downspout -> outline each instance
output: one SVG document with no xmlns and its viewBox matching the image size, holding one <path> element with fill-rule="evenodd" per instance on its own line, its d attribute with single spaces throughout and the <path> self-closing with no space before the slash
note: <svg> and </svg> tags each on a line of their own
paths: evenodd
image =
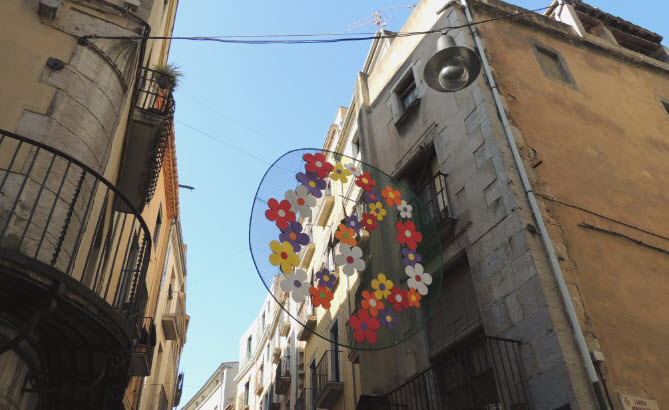
<svg viewBox="0 0 669 410">
<path fill-rule="evenodd" d="M 548 253 L 552 270 L 557 281 L 562 300 L 566 308 L 569 320 L 574 330 L 575 336 L 579 350 L 586 368 L 587 374 L 595 393 L 600 409 L 608 409 L 593 363 L 589 354 L 587 345 L 575 311 L 562 273 L 533 191 L 525 170 L 509 123 L 485 54 L 479 33 L 471 24 L 469 27 L 474 39 L 486 76 L 491 88 L 497 110 L 502 122 L 505 134 L 513 155 L 514 162 L 517 168 L 533 214 L 539 229 L 543 243 Z M 474 23 L 472 16 L 465 0 L 460 0 L 464 10 L 468 24 Z"/>
</svg>

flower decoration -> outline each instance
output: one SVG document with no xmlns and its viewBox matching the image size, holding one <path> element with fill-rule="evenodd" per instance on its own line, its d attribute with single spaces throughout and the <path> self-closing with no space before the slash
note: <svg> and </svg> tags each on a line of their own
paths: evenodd
<svg viewBox="0 0 669 410">
<path fill-rule="evenodd" d="M 405 266 L 405 272 L 409 278 L 407 282 L 407 286 L 411 288 L 415 288 L 421 295 L 427 295 L 428 291 L 428 287 L 426 287 L 432 283 L 432 276 L 428 273 L 424 272 L 424 269 L 422 265 L 416 262 L 415 266 Z"/>
<path fill-rule="evenodd" d="M 354 229 L 350 228 L 343 224 L 340 224 L 337 231 L 335 233 L 335 238 L 339 240 L 341 243 L 353 246 L 357 246 L 357 242 L 355 238 L 356 234 Z"/>
<path fill-rule="evenodd" d="M 303 269 L 297 269 L 294 273 L 290 273 L 283 275 L 283 279 L 280 284 L 281 289 L 285 292 L 290 294 L 293 300 L 298 303 L 303 302 L 308 294 L 309 284 L 307 281 L 308 275 Z"/>
<path fill-rule="evenodd" d="M 386 278 L 386 276 L 382 273 L 377 276 L 377 279 L 372 280 L 371 285 L 374 290 L 374 296 L 379 300 L 386 298 L 391 292 L 391 290 L 394 286 L 392 281 Z"/>
<path fill-rule="evenodd" d="M 405 289 L 401 289 L 395 285 L 391 290 L 390 295 L 387 296 L 387 301 L 393 305 L 393 309 L 398 312 L 409 307 L 408 291 Z"/>
<path fill-rule="evenodd" d="M 378 319 L 374 317 L 370 317 L 369 313 L 364 309 L 359 309 L 356 317 L 355 314 L 349 318 L 349 325 L 355 330 L 353 335 L 356 342 L 363 343 L 365 340 L 371 344 L 375 343 L 377 340 L 376 330 L 380 328 L 380 323 Z"/>
<path fill-rule="evenodd" d="M 416 289 L 412 287 L 409 291 L 408 294 L 409 307 L 415 307 L 419 308 L 420 306 L 421 295 L 420 294 Z"/>
<path fill-rule="evenodd" d="M 334 166 L 330 163 L 326 161 L 325 155 L 321 153 L 317 153 L 313 154 L 308 153 L 303 156 L 303 159 L 308 162 L 305 164 L 305 168 L 308 173 L 316 173 L 319 178 L 326 178 L 330 172 L 334 169 Z"/>
<path fill-rule="evenodd" d="M 376 183 L 377 182 L 372 179 L 370 174 L 366 172 L 365 172 L 358 176 L 355 182 L 357 186 L 362 188 L 366 191 L 368 192 L 372 190 L 375 185 L 376 187 Z"/>
<path fill-rule="evenodd" d="M 334 297 L 333 293 L 324 286 L 320 286 L 316 287 L 313 286 L 309 288 L 309 292 L 312 296 L 311 301 L 313 305 L 317 307 L 321 306 L 325 309 L 329 309 L 331 305 L 329 301 L 332 301 Z"/>
<path fill-rule="evenodd" d="M 375 216 L 379 221 L 383 220 L 383 218 L 387 213 L 387 212 L 383 207 L 382 203 L 380 202 L 375 202 L 377 203 L 373 203 L 369 204 L 371 214 Z"/>
<path fill-rule="evenodd" d="M 390 186 L 386 186 L 384 190 L 380 194 L 386 199 L 386 203 L 389 207 L 394 205 L 399 206 L 403 200 L 400 199 L 402 195 L 399 191 L 394 189 Z"/>
<path fill-rule="evenodd" d="M 290 273 L 294 267 L 298 266 L 300 262 L 299 256 L 293 251 L 293 247 L 290 243 L 285 241 L 281 243 L 277 241 L 272 241 L 270 244 L 270 248 L 274 253 L 269 256 L 270 263 L 275 266 L 280 266 L 282 273 Z"/>
<path fill-rule="evenodd" d="M 322 270 L 316 273 L 316 277 L 318 280 L 318 287 L 325 287 L 329 289 L 334 288 L 335 283 L 337 278 L 336 278 L 335 274 L 330 272 L 327 268 L 323 268 Z"/>
<path fill-rule="evenodd" d="M 402 200 L 400 204 L 397 206 L 400 212 L 400 217 L 403 218 L 411 218 L 412 214 L 412 209 L 413 209 L 412 205 L 410 205 L 404 200 Z"/>
<path fill-rule="evenodd" d="M 298 185 L 294 191 L 290 190 L 286 191 L 285 195 L 285 199 L 291 203 L 291 210 L 295 213 L 299 212 L 300 216 L 305 217 L 311 216 L 312 212 L 312 208 L 316 206 L 316 199 L 312 196 L 309 195 L 309 191 L 306 186 L 302 185 Z"/>
<path fill-rule="evenodd" d="M 357 216 L 356 215 L 353 215 L 345 217 L 344 222 L 345 226 L 354 230 L 356 234 L 358 233 L 362 226 Z"/>
<path fill-rule="evenodd" d="M 270 198 L 268 204 L 270 209 L 266 210 L 265 213 L 266 218 L 272 221 L 276 221 L 276 224 L 279 229 L 286 229 L 290 223 L 295 221 L 296 217 L 295 213 L 291 209 L 291 204 L 288 200 L 283 200 L 280 202 L 273 198 Z"/>
<path fill-rule="evenodd" d="M 319 198 L 322 196 L 322 191 L 326 188 L 326 184 L 325 180 L 319 178 L 317 174 L 313 173 L 303 173 L 301 172 L 296 175 L 296 179 L 307 189 L 309 194 L 313 195 L 314 197 Z"/>
<path fill-rule="evenodd" d="M 361 259 L 363 252 L 358 246 L 350 246 L 343 243 L 339 245 L 339 254 L 334 256 L 334 263 L 339 266 L 342 266 L 342 272 L 348 276 L 353 275 L 357 271 L 359 272 L 364 270 L 367 264 Z"/>
<path fill-rule="evenodd" d="M 362 174 L 362 170 L 361 167 L 357 166 L 353 163 L 348 163 L 344 165 L 351 173 L 352 174 L 356 177 L 360 176 Z"/>
<path fill-rule="evenodd" d="M 348 178 L 351 174 L 350 170 L 346 169 L 341 163 L 336 163 L 334 166 L 333 170 L 330 175 L 330 178 L 334 181 L 339 181 L 343 183 L 347 183 L 348 182 Z"/>
<path fill-rule="evenodd" d="M 377 228 L 378 227 L 378 223 L 376 222 L 376 218 L 372 214 L 364 213 L 363 212 L 361 223 L 364 228 L 369 232 L 371 232 Z"/>
<path fill-rule="evenodd" d="M 310 240 L 309 236 L 305 233 L 302 232 L 303 228 L 300 222 L 295 221 L 290 223 L 286 229 L 281 229 L 282 232 L 279 236 L 279 241 L 283 242 L 287 242 L 291 244 L 295 252 L 299 252 L 301 250 L 301 246 L 308 244 Z"/>
<path fill-rule="evenodd" d="M 407 248 L 402 248 L 401 253 L 403 257 L 403 263 L 407 266 L 414 266 L 422 261 L 422 256 L 419 254 L 414 250 Z"/>
<path fill-rule="evenodd" d="M 379 196 L 377 190 L 373 188 L 369 192 L 365 192 L 365 196 L 364 198 L 365 202 L 369 204 L 378 202 L 380 197 Z"/>
<path fill-rule="evenodd" d="M 411 221 L 407 221 L 406 223 L 399 222 L 395 225 L 398 232 L 397 237 L 397 241 L 402 245 L 406 244 L 408 248 L 414 250 L 417 248 L 417 244 L 422 241 L 422 234 L 416 230 L 415 224 Z"/>
<path fill-rule="evenodd" d="M 379 319 L 388 329 L 392 329 L 399 321 L 399 319 L 396 312 L 391 309 L 384 309 L 379 312 Z"/>
<path fill-rule="evenodd" d="M 368 311 L 373 316 L 378 316 L 379 310 L 384 308 L 385 306 L 383 302 L 376 298 L 374 294 L 366 290 L 362 292 L 363 301 L 362 299 L 361 303 L 362 307 Z"/>
</svg>

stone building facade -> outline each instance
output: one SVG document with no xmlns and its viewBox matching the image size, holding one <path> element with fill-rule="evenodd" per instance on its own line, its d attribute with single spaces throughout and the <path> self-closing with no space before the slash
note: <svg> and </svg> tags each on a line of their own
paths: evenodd
<svg viewBox="0 0 669 410">
<path fill-rule="evenodd" d="M 202 387 L 189 401 L 185 406 L 181 407 L 182 410 L 219 410 L 228 408 L 230 405 L 235 406 L 237 387 L 235 380 L 238 370 L 239 362 L 224 362 L 219 367 L 212 375 Z"/>
</svg>

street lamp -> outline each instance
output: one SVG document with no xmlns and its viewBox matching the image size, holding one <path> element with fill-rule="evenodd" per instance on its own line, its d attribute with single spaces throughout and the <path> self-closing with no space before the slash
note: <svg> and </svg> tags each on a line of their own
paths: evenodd
<svg viewBox="0 0 669 410">
<path fill-rule="evenodd" d="M 444 92 L 453 92 L 464 88 L 471 84 L 479 74 L 481 66 L 481 61 L 477 54 L 469 48 L 457 46 L 453 38 L 446 34 L 442 34 L 437 42 L 437 51 L 427 62 L 425 66 L 423 75 L 425 80 L 429 87 L 437 91 Z"/>
</svg>

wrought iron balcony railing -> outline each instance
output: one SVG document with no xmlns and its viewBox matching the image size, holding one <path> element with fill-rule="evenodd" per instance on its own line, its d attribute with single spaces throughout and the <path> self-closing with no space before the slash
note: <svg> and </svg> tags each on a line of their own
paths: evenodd
<svg viewBox="0 0 669 410">
<path fill-rule="evenodd" d="M 275 392 L 278 394 L 286 394 L 289 392 L 291 381 L 291 355 L 283 355 L 280 359 L 277 365 L 274 383 Z"/>
<path fill-rule="evenodd" d="M 316 376 L 315 380 L 316 384 L 313 391 L 315 399 L 315 408 L 330 408 L 329 406 L 334 405 L 336 400 L 343 391 L 343 383 L 341 371 L 342 355 L 342 351 L 338 350 L 328 350 L 323 355 L 316 367 Z"/>
<path fill-rule="evenodd" d="M 442 173 L 438 173 L 434 177 L 418 190 L 417 195 L 427 210 L 428 213 L 435 224 L 439 224 L 450 216 L 449 206 L 447 192 L 446 175 Z M 429 221 L 422 221 L 423 224 Z"/>
<path fill-rule="evenodd" d="M 83 285 L 116 309 L 141 321 L 143 315 L 138 314 L 144 307 L 147 296 L 144 284 L 151 248 L 151 238 L 149 229 L 137 210 L 114 185 L 82 162 L 46 144 L 0 129 L 0 252 L 3 258 L 35 261 L 37 270 L 41 266 L 59 272 Z"/>
<path fill-rule="evenodd" d="M 170 109 L 169 105 L 171 100 L 172 88 L 169 77 L 170 76 L 142 66 L 136 92 L 136 107 L 143 110 L 159 114 L 167 114 Z"/>
</svg>

